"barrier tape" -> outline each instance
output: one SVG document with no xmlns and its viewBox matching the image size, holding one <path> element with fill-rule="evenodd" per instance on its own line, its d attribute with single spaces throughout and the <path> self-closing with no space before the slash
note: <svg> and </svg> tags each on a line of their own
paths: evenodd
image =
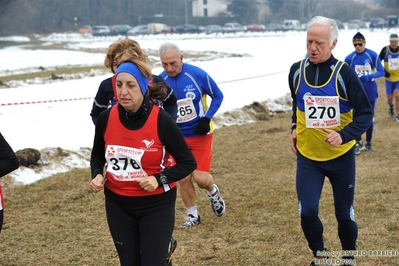
<svg viewBox="0 0 399 266">
<path fill-rule="evenodd" d="M 257 78 L 261 78 L 264 77 L 278 74 L 288 72 L 286 71 L 282 71 L 278 72 L 272 73 L 256 76 L 244 78 L 233 80 L 218 82 L 217 82 L 218 84 L 234 82 L 245 80 L 253 79 Z"/>
<path fill-rule="evenodd" d="M 6 106 L 25 105 L 34 104 L 49 103 L 64 102 L 71 101 L 86 100 L 93 99 L 96 97 L 84 97 L 80 98 L 63 99 L 53 100 L 48 100 L 38 101 L 24 102 L 4 103 L 0 103 L 0 106 Z M 271 73 L 262 75 L 244 78 L 232 80 L 227 81 L 217 82 L 219 84 L 228 83 L 246 80 L 260 78 L 264 77 L 278 74 L 283 73 L 288 71 L 281 71 L 279 72 Z"/>
</svg>

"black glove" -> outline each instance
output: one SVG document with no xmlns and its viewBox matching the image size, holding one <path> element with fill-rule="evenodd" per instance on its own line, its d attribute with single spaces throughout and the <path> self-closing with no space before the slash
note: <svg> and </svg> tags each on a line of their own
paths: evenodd
<svg viewBox="0 0 399 266">
<path fill-rule="evenodd" d="M 385 77 L 388 78 L 390 77 L 390 73 L 385 70 Z"/>
<path fill-rule="evenodd" d="M 195 130 L 195 132 L 201 135 L 203 135 L 207 134 L 210 130 L 210 119 L 206 117 L 201 117 L 197 126 Z"/>
</svg>

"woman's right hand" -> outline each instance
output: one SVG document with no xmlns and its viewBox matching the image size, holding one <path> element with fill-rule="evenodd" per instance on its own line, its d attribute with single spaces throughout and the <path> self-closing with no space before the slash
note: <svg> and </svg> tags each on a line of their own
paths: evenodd
<svg viewBox="0 0 399 266">
<path fill-rule="evenodd" d="M 104 186 L 104 181 L 105 179 L 103 175 L 99 174 L 90 182 L 90 188 L 94 193 L 98 193 L 99 191 L 103 190 Z"/>
</svg>

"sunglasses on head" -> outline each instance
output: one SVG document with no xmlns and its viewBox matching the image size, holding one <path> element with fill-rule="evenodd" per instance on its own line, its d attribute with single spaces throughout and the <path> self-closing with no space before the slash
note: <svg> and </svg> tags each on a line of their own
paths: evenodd
<svg viewBox="0 0 399 266">
<path fill-rule="evenodd" d="M 363 45 L 363 43 L 354 43 L 354 45 L 353 43 L 354 47 L 360 46 L 361 48 Z"/>
</svg>

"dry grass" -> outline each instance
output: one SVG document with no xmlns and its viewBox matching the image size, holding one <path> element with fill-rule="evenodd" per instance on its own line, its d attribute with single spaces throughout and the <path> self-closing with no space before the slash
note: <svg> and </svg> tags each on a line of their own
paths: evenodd
<svg viewBox="0 0 399 266">
<path fill-rule="evenodd" d="M 215 136 L 212 173 L 227 204 L 227 213 L 220 218 L 214 217 L 204 191 L 197 190 L 198 202 L 202 223 L 199 227 L 188 230 L 177 229 L 186 214 L 182 202 L 178 197 L 175 236 L 179 243 L 174 258 L 173 266 L 204 265 L 240 265 L 244 266 L 269 265 L 309 265 L 311 254 L 301 230 L 297 210 L 297 202 L 295 188 L 295 158 L 289 148 L 290 113 L 280 113 L 268 120 L 242 126 L 223 127 L 217 130 Z M 0 265 L 118 265 L 118 259 L 107 226 L 103 204 L 104 194 L 92 194 L 88 188 L 90 174 L 88 168 L 56 175 L 31 185 L 21 186 L 9 186 L 5 189 L 6 203 L 5 223 L 0 239 Z M 375 134 L 373 144 L 375 150 L 373 154 L 361 153 L 357 158 L 357 182 L 355 199 L 356 217 L 359 228 L 358 249 L 366 251 L 377 250 L 399 250 L 399 236 L 398 207 L 399 197 L 398 174 L 398 124 L 388 117 L 383 84 L 380 80 L 380 98 L 377 109 Z M 325 243 L 330 251 L 340 251 L 330 183 L 326 181 L 321 201 L 321 216 L 325 229 Z M 388 265 L 399 265 L 399 257 L 380 257 L 364 256 L 357 259 L 357 265 L 365 266 Z"/>
<path fill-rule="evenodd" d="M 90 71 L 101 71 L 105 73 L 109 73 L 104 66 L 75 66 L 71 67 L 65 66 L 67 67 L 48 67 L 40 69 L 37 67 L 36 72 L 32 72 L 20 74 L 14 74 L 11 70 L 5 73 L 9 73 L 4 76 L 0 77 L 1 81 L 5 83 L 12 81 L 17 81 L 30 80 L 38 78 L 47 79 L 51 79 L 52 75 L 58 76 L 67 75 L 76 75 L 80 74 L 82 76 L 84 75 L 81 73 L 86 73 L 86 75 L 90 75 Z"/>
</svg>

